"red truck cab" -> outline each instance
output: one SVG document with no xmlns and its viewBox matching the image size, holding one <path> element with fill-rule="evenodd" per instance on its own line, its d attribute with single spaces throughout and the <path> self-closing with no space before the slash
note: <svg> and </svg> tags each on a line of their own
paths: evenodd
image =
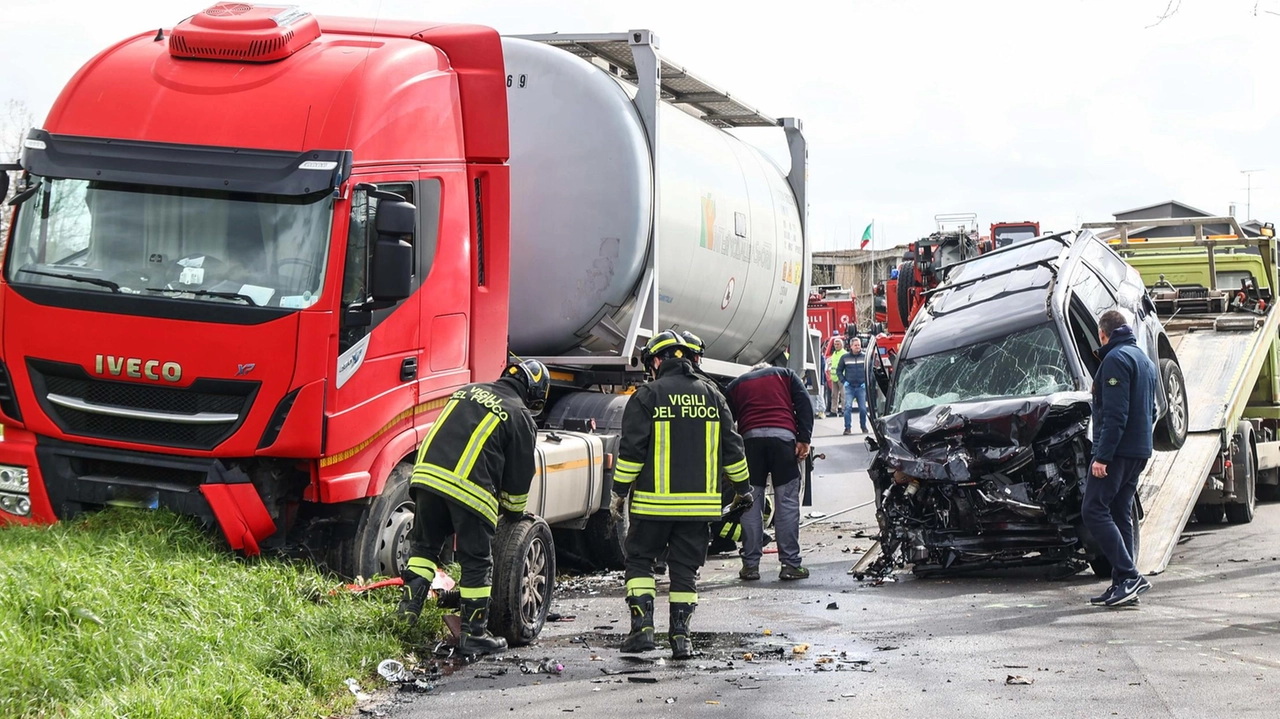
<svg viewBox="0 0 1280 719">
<path fill-rule="evenodd" d="M 407 473 L 401 470 L 449 394 L 461 384 L 495 379 L 506 359 L 509 194 L 505 75 L 499 35 L 488 27 L 318 18 L 294 9 L 223 2 L 166 31 L 136 35 L 98 54 L 66 85 L 43 125 L 25 140 L 19 201 L 0 279 L 0 522 L 50 522 L 110 503 L 171 508 L 220 526 L 231 546 L 251 554 L 294 533 L 331 531 L 335 565 L 348 574 L 388 573 L 391 549 L 364 532 L 407 525 Z"/>
</svg>

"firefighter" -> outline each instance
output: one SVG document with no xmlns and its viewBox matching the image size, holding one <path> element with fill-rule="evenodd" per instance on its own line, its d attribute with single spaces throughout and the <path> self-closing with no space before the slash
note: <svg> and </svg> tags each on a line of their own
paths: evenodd
<svg viewBox="0 0 1280 719">
<path fill-rule="evenodd" d="M 468 385 L 453 394 L 428 433 L 418 453 L 410 490 L 415 506 L 410 559 L 403 575 L 404 589 L 398 612 L 414 621 L 421 610 L 440 563 L 441 546 L 450 535 L 457 535 L 455 555 L 462 566 L 459 587 L 462 623 L 458 649 L 463 654 L 499 653 L 506 649 L 506 640 L 490 635 L 486 628 L 490 602 L 492 566 L 492 542 L 500 515 L 511 522 L 523 518 L 535 466 L 536 430 L 532 416 L 543 408 L 551 385 L 547 368 L 535 359 L 510 363 L 496 382 Z"/>
<path fill-rule="evenodd" d="M 630 495 L 630 526 L 626 542 L 626 599 L 631 615 L 631 629 L 621 648 L 624 653 L 654 650 L 654 606 L 656 591 L 652 569 L 655 558 L 666 552 L 671 579 L 669 639 L 675 660 L 693 656 L 688 624 L 697 602 L 696 573 L 706 559 L 710 522 L 718 520 L 722 511 L 718 481 L 722 468 L 736 487 L 735 506 L 751 502 L 742 440 L 734 430 L 732 416 L 722 395 L 695 375 L 688 347 L 676 333 L 668 329 L 652 337 L 641 356 L 656 378 L 636 390 L 624 410 L 621 441 L 614 476 L 614 498 L 610 509 L 619 518 Z"/>
</svg>

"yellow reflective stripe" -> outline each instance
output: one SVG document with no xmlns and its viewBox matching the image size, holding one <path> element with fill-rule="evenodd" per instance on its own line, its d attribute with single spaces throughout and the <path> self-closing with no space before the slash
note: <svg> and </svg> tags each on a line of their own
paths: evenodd
<svg viewBox="0 0 1280 719">
<path fill-rule="evenodd" d="M 434 465 L 424 464 L 416 467 L 410 483 L 425 486 L 454 499 L 471 508 L 495 524 L 497 520 L 497 499 L 478 485 L 452 475 L 449 471 Z"/>
<path fill-rule="evenodd" d="M 479 424 L 471 436 L 454 471 L 460 477 L 469 477 L 476 463 L 484 445 L 498 425 L 500 421 L 496 415 L 488 414 Z"/>
<path fill-rule="evenodd" d="M 614 480 L 616 483 L 627 484 L 633 483 L 639 474 L 631 473 L 615 472 L 614 476 Z"/>
<path fill-rule="evenodd" d="M 426 452 L 433 439 L 438 431 L 443 425 L 446 419 L 458 404 L 458 400 L 450 400 L 433 423 L 426 437 L 420 447 L 416 463 L 421 464 L 424 460 Z"/>
<path fill-rule="evenodd" d="M 628 597 L 637 596 L 652 596 L 656 594 L 656 583 L 653 577 L 638 577 L 626 580 L 626 594 Z"/>
<path fill-rule="evenodd" d="M 638 491 L 633 496 L 634 500 L 649 503 L 676 505 L 698 503 L 702 504 L 709 503 L 718 505 L 721 498 L 719 493 L 691 493 L 661 494 Z"/>
<path fill-rule="evenodd" d="M 655 422 L 654 463 L 654 484 L 656 492 L 665 493 L 669 491 L 670 453 L 670 422 Z"/>
<path fill-rule="evenodd" d="M 635 462 L 619 458 L 616 462 L 616 470 L 619 472 L 634 474 L 638 474 L 643 468 L 643 464 L 639 462 Z"/>
<path fill-rule="evenodd" d="M 729 465 L 725 469 L 731 480 L 736 483 L 748 480 L 749 475 L 747 462 L 743 459 Z"/>
<path fill-rule="evenodd" d="M 499 502 L 503 509 L 510 511 L 523 512 L 527 506 L 528 494 L 516 495 L 511 495 L 505 492 L 501 492 L 499 498 Z"/>
<path fill-rule="evenodd" d="M 491 596 L 491 586 L 477 587 L 469 587 L 459 586 L 460 597 L 463 599 L 470 599 L 487 598 Z"/>
<path fill-rule="evenodd" d="M 421 557 L 412 557 L 408 560 L 407 569 L 422 577 L 429 579 L 434 579 L 437 571 L 437 565 L 431 560 Z"/>
<path fill-rule="evenodd" d="M 672 591 L 669 595 L 669 601 L 672 603 L 679 603 L 696 604 L 698 600 L 698 596 L 696 592 L 680 592 Z"/>
<path fill-rule="evenodd" d="M 720 425 L 718 421 L 708 421 L 705 426 L 706 435 L 705 439 L 706 451 L 706 493 L 712 493 L 716 491 L 719 477 L 719 440 L 720 434 L 719 429 Z"/>
<path fill-rule="evenodd" d="M 660 517 L 677 517 L 703 519 L 707 521 L 712 521 L 720 516 L 720 509 L 715 505 L 697 506 L 693 505 L 680 507 L 676 506 L 653 506 L 634 503 L 631 507 L 631 514 L 638 515 Z"/>
</svg>

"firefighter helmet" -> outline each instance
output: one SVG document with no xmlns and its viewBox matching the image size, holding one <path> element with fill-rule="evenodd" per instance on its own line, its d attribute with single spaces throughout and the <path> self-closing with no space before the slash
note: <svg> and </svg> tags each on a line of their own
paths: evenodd
<svg viewBox="0 0 1280 719">
<path fill-rule="evenodd" d="M 694 358 L 701 358 L 705 350 L 705 343 L 698 336 L 687 330 L 680 333 L 682 340 Z"/>
<path fill-rule="evenodd" d="M 548 397 L 550 386 L 550 378 L 548 369 L 539 360 L 530 359 L 519 361 L 512 361 L 504 371 L 503 376 L 516 378 L 523 386 L 526 406 L 535 414 L 542 410 Z"/>
<path fill-rule="evenodd" d="M 684 340 L 673 330 L 665 330 L 653 336 L 646 344 L 642 352 L 642 360 L 645 366 L 649 367 L 655 358 L 665 359 L 671 357 L 679 359 L 684 357 L 691 352 Z"/>
</svg>

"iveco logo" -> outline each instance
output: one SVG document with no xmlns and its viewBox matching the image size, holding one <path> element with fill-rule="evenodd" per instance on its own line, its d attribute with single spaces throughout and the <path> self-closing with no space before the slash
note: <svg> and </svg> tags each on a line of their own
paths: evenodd
<svg viewBox="0 0 1280 719">
<path fill-rule="evenodd" d="M 144 360 L 140 358 L 129 358 L 98 354 L 95 358 L 95 372 L 100 375 L 126 376 L 133 378 L 144 378 L 152 380 L 164 380 L 175 383 L 181 380 L 182 372 L 181 366 L 175 362 L 162 362 L 158 360 Z"/>
</svg>

